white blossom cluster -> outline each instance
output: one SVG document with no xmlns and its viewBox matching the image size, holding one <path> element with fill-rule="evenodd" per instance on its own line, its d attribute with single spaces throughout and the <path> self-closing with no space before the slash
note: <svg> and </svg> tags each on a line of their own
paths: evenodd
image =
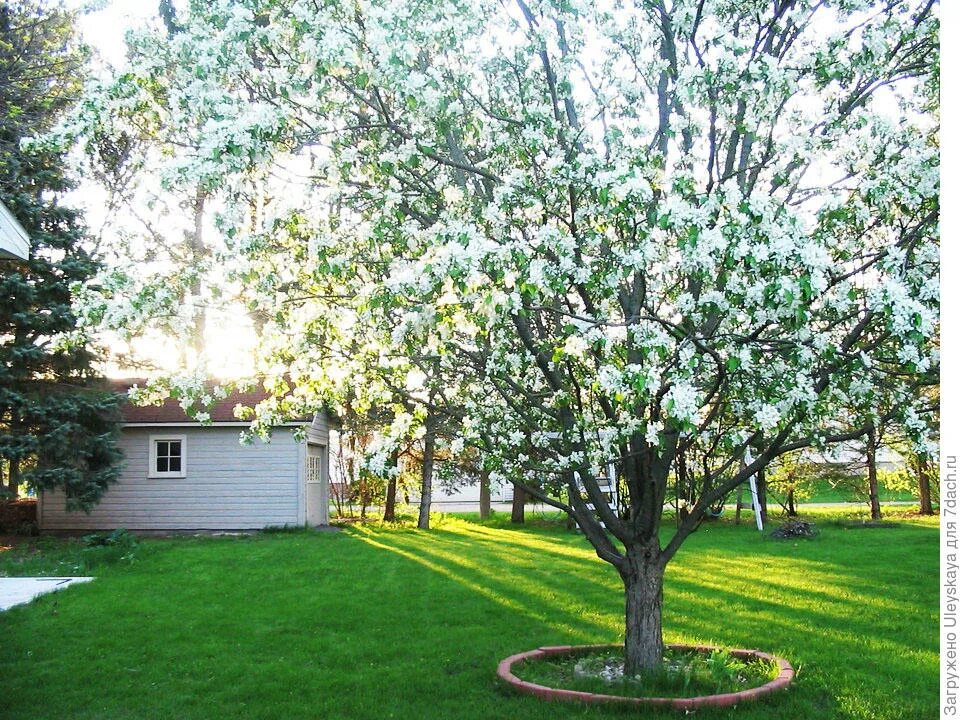
<svg viewBox="0 0 960 720">
<path fill-rule="evenodd" d="M 529 3 L 529 12 L 488 2 L 426 3 L 368 0 L 350 4 L 239 0 L 189 4 L 180 34 L 144 30 L 130 38 L 133 63 L 128 73 L 96 84 L 60 137 L 113 132 L 113 113 L 161 126 L 180 140 L 157 169 L 170 188 L 201 187 L 217 197 L 228 251 L 221 259 L 264 321 L 263 370 L 354 411 L 389 408 L 390 422 L 372 451 L 370 470 L 381 471 L 392 447 L 422 433 L 427 404 L 441 405 L 459 423 L 453 448 L 476 447 L 501 477 L 558 477 L 577 469 L 600 466 L 628 445 L 666 454 L 680 442 L 707 442 L 721 458 L 752 438 L 806 439 L 827 434 L 842 411 L 906 397 L 911 380 L 933 368 L 939 315 L 936 223 L 938 160 L 928 72 L 900 79 L 893 53 L 936 32 L 918 2 L 870 15 L 866 1 L 821 8 L 805 1 L 784 4 L 676 1 L 664 24 L 650 25 L 643 3 Z M 262 407 L 267 417 L 293 406 Z"/>
</svg>

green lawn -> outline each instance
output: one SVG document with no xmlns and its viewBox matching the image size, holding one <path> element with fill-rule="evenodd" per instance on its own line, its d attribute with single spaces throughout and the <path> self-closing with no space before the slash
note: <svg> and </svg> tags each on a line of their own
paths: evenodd
<svg viewBox="0 0 960 720">
<path fill-rule="evenodd" d="M 831 481 L 824 479 L 815 482 L 810 495 L 803 498 L 802 503 L 833 503 L 840 502 L 859 503 L 869 507 L 869 501 L 868 490 L 863 483 L 853 487 L 848 483 Z M 878 488 L 878 494 L 880 502 L 899 501 L 917 502 L 917 496 L 915 492 L 891 489 L 881 483 Z M 770 504 L 774 504 L 773 497 Z"/>
<path fill-rule="evenodd" d="M 507 692 L 494 680 L 496 662 L 507 655 L 546 644 L 615 642 L 621 635 L 621 594 L 615 573 L 595 557 L 582 538 L 553 524 L 522 529 L 445 517 L 432 532 L 359 526 L 339 533 L 277 533 L 245 538 L 209 538 L 143 541 L 133 555 L 51 543 L 24 565 L 24 549 L 0 553 L 0 574 L 43 569 L 42 556 L 54 564 L 77 556 L 99 579 L 0 614 L 0 718 L 158 718 L 501 718 L 626 717 L 621 710 L 551 705 Z M 668 572 L 665 594 L 666 640 L 758 648 L 786 656 L 800 672 L 789 692 L 753 706 L 697 714 L 716 718 L 933 718 L 938 704 L 937 529 L 934 521 L 904 519 L 892 528 L 849 529 L 823 521 L 817 540 L 785 543 L 762 538 L 747 525 L 712 524 L 690 538 Z"/>
</svg>

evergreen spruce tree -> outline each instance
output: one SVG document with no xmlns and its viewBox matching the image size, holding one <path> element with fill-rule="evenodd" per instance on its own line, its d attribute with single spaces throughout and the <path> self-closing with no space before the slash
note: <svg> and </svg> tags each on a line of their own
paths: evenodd
<svg viewBox="0 0 960 720">
<path fill-rule="evenodd" d="M 61 204 L 64 193 L 72 188 L 63 154 L 49 149 L 24 149 L 20 141 L 50 128 L 77 95 L 86 58 L 84 48 L 75 41 L 72 13 L 39 1 L 0 2 L 0 200 L 11 210 L 32 238 L 29 260 L 0 262 L 0 456 L 6 488 L 15 495 L 23 488 L 65 490 L 70 507 L 86 509 L 95 504 L 119 472 L 121 455 L 116 446 L 118 398 L 93 371 L 94 352 L 71 309 L 72 287 L 93 277 L 100 265 L 84 246 L 84 227 L 77 211 Z"/>
</svg>

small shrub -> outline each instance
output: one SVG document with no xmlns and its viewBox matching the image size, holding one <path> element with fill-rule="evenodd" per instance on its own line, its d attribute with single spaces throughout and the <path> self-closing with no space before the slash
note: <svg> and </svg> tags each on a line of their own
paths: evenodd
<svg viewBox="0 0 960 720">
<path fill-rule="evenodd" d="M 83 542 L 87 547 L 108 546 L 134 546 L 137 544 L 136 537 L 123 528 L 118 528 L 108 533 L 96 533 L 87 535 L 82 538 Z"/>
<path fill-rule="evenodd" d="M 790 539 L 803 538 L 810 539 L 816 537 L 819 532 L 814 524 L 810 522 L 799 520 L 791 520 L 784 523 L 770 533 L 770 537 L 781 539 Z"/>
<path fill-rule="evenodd" d="M 136 551 L 139 544 L 136 536 L 130 533 L 125 528 L 118 528 L 108 533 L 96 533 L 83 536 L 81 540 L 85 547 L 82 552 L 86 555 L 95 555 L 98 561 L 105 562 L 112 562 L 121 561 L 132 562 L 135 558 Z"/>
</svg>

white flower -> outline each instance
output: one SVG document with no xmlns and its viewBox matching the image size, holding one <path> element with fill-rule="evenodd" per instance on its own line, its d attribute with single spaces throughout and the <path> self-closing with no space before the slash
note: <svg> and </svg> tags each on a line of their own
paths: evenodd
<svg viewBox="0 0 960 720">
<path fill-rule="evenodd" d="M 699 411 L 699 402 L 695 388 L 686 381 L 676 381 L 668 391 L 661 402 L 661 406 L 668 415 L 683 422 L 695 422 Z"/>
<path fill-rule="evenodd" d="M 443 198 L 446 205 L 457 205 L 461 203 L 465 197 L 461 188 L 454 186 L 446 186 L 443 190 Z"/>
<path fill-rule="evenodd" d="M 588 343 L 580 335 L 569 335 L 564 342 L 563 350 L 566 355 L 573 357 L 582 357 L 589 349 Z"/>
<path fill-rule="evenodd" d="M 662 429 L 662 423 L 656 422 L 658 423 L 648 423 L 645 433 L 645 441 L 650 445 L 657 445 L 659 442 L 659 433 Z"/>
<path fill-rule="evenodd" d="M 764 404 L 755 412 L 754 419 L 757 424 L 758 428 L 765 430 L 770 430 L 776 428 L 781 418 L 780 411 L 774 406 L 770 404 Z"/>
</svg>

